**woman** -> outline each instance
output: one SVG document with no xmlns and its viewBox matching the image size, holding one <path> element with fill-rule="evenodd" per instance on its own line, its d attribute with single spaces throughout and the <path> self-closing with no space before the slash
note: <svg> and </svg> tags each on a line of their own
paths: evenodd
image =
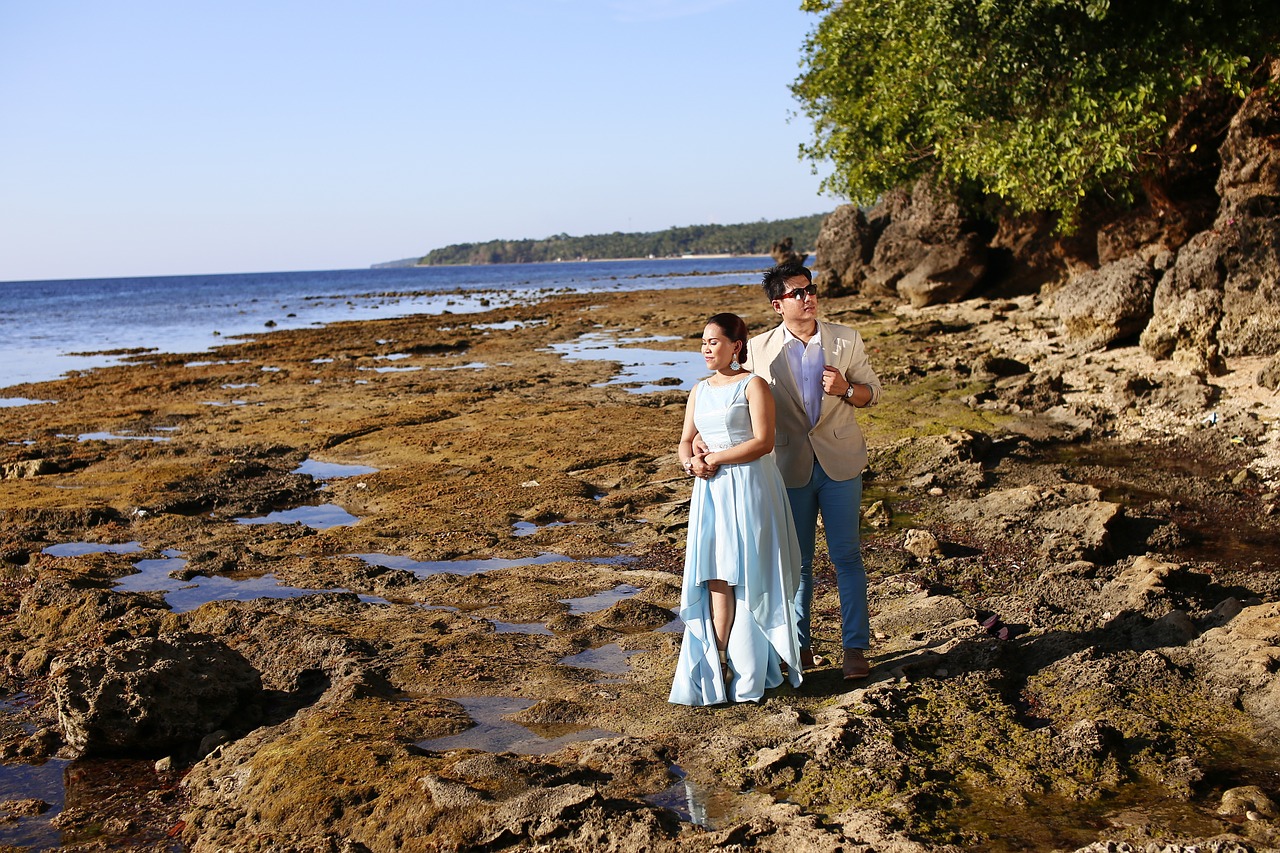
<svg viewBox="0 0 1280 853">
<path fill-rule="evenodd" d="M 713 374 L 695 385 L 688 402 L 678 453 L 685 470 L 696 477 L 691 502 L 680 611 L 685 631 L 669 702 L 705 706 L 728 701 L 758 701 L 766 690 L 783 683 L 782 663 L 786 663 L 793 686 L 801 681 L 794 598 L 800 567 L 800 556 L 785 487 L 771 454 L 774 442 L 774 402 L 767 382 L 741 367 L 748 335 L 744 321 L 733 313 L 713 315 L 704 329 L 701 352 Z M 702 454 L 694 451 L 695 436 L 710 449 Z"/>
</svg>

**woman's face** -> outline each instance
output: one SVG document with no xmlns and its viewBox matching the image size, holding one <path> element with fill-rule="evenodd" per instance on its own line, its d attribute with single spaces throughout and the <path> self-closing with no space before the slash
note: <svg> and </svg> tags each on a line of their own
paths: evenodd
<svg viewBox="0 0 1280 853">
<path fill-rule="evenodd" d="M 714 370 L 726 369 L 735 359 L 737 345 L 728 336 L 721 328 L 714 324 L 708 324 L 704 330 L 702 339 L 701 352 L 709 369 Z"/>
</svg>

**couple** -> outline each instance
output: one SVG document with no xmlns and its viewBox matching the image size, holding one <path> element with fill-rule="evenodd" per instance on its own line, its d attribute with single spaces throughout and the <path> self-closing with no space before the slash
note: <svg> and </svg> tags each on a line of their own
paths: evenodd
<svg viewBox="0 0 1280 853">
<path fill-rule="evenodd" d="M 782 324 L 749 340 L 744 322 L 735 314 L 715 314 L 705 327 L 701 352 L 714 374 L 696 385 L 689 398 L 679 451 L 684 470 L 698 478 L 692 495 L 680 612 L 686 627 L 669 702 L 691 705 L 758 700 L 785 678 L 798 687 L 802 669 L 821 663 L 811 649 L 812 566 L 818 513 L 822 513 L 830 557 L 836 568 L 842 620 L 843 674 L 846 679 L 865 678 L 870 670 L 864 651 L 870 647 L 865 574 L 859 546 L 861 474 L 867 463 L 866 445 L 853 410 L 876 403 L 882 391 L 859 334 L 849 327 L 817 320 L 817 294 L 807 267 L 785 262 L 766 271 L 761 284 Z"/>
</svg>

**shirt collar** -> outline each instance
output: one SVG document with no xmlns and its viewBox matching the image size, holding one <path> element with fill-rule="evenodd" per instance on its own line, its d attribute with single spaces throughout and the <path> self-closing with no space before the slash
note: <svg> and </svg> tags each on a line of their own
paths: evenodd
<svg viewBox="0 0 1280 853">
<path fill-rule="evenodd" d="M 802 347 L 808 346 L 803 341 L 793 334 L 787 326 L 783 323 L 782 327 L 784 334 L 784 346 L 790 346 L 792 342 L 798 343 Z M 818 323 L 815 328 L 815 334 L 810 340 L 810 344 L 821 344 L 821 323 Z"/>
</svg>

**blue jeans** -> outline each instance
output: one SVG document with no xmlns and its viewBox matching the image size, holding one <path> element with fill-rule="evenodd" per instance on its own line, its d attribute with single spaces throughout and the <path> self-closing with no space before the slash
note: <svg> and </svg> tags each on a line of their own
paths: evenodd
<svg viewBox="0 0 1280 853">
<path fill-rule="evenodd" d="M 812 476 L 807 486 L 787 489 L 798 538 L 802 562 L 800 583 L 795 597 L 799 608 L 798 631 L 800 648 L 811 648 L 811 617 L 813 593 L 813 572 L 817 519 L 820 511 L 824 524 L 829 555 L 835 568 L 842 620 L 842 647 L 848 649 L 870 649 L 866 575 L 861 554 L 859 530 L 862 489 L 861 475 L 845 481 L 831 480 L 815 460 Z"/>
</svg>

